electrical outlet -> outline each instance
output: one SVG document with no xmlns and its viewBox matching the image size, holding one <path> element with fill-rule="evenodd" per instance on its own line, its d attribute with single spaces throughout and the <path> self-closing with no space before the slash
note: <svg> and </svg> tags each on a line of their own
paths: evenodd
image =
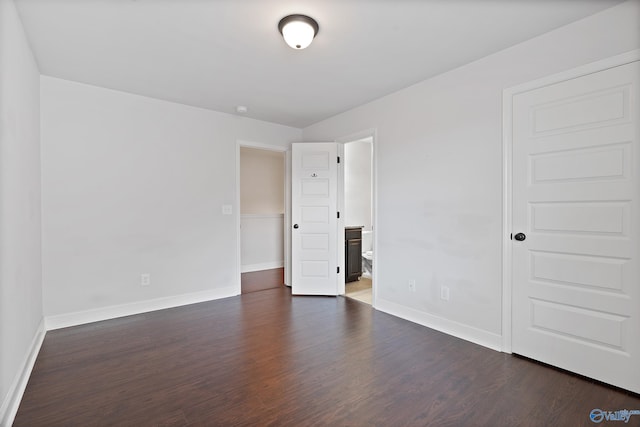
<svg viewBox="0 0 640 427">
<path fill-rule="evenodd" d="M 445 286 L 441 286 L 441 299 L 445 301 L 449 301 L 450 297 L 450 291 L 449 287 Z"/>
<path fill-rule="evenodd" d="M 408 281 L 408 283 L 409 289 L 413 292 L 417 291 L 416 290 L 416 283 L 415 279 L 412 279 Z"/>
<path fill-rule="evenodd" d="M 140 275 L 140 285 L 143 286 L 150 286 L 151 284 L 151 278 L 149 273 L 145 273 Z"/>
</svg>

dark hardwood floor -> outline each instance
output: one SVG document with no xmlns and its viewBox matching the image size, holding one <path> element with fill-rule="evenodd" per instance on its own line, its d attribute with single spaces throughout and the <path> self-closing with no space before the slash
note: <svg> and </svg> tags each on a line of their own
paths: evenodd
<svg viewBox="0 0 640 427">
<path fill-rule="evenodd" d="M 274 269 L 253 272 L 243 273 L 241 275 L 241 292 L 242 294 L 276 288 L 284 286 L 284 268 L 278 268 Z"/>
<path fill-rule="evenodd" d="M 235 297 L 48 332 L 14 423 L 18 426 L 421 426 L 590 426 L 589 414 L 592 409 L 640 409 L 640 397 L 523 359 L 499 353 L 376 311 L 369 306 L 347 298 L 313 297 L 292 297 L 288 288 L 282 287 Z M 640 415 L 627 424 L 610 422 L 602 425 L 639 425 Z"/>
</svg>

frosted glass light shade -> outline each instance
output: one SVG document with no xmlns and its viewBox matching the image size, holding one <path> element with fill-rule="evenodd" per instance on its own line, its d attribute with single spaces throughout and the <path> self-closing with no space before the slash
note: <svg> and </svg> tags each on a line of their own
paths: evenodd
<svg viewBox="0 0 640 427">
<path fill-rule="evenodd" d="M 289 15 L 281 20 L 278 26 L 281 33 L 286 43 L 291 47 L 297 50 L 306 48 L 310 45 L 317 33 L 319 28 L 317 22 L 308 16 L 302 15 Z"/>
<path fill-rule="evenodd" d="M 310 45 L 315 35 L 312 27 L 307 23 L 298 21 L 294 21 L 287 24 L 283 27 L 282 34 L 286 43 L 291 47 L 295 49 L 304 49 Z"/>
</svg>

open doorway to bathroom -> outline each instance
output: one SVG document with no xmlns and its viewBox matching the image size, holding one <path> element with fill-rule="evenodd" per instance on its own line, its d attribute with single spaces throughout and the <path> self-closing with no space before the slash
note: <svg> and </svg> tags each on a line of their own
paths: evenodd
<svg viewBox="0 0 640 427">
<path fill-rule="evenodd" d="M 345 225 L 345 296 L 372 305 L 373 289 L 373 196 L 373 136 L 344 143 L 344 203 Z"/>
</svg>

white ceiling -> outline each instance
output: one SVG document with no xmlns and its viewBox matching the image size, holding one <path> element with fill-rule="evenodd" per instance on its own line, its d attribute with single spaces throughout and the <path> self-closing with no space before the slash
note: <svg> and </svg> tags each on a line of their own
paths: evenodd
<svg viewBox="0 0 640 427">
<path fill-rule="evenodd" d="M 236 104 L 249 107 L 248 117 L 299 127 L 303 127 L 592 14 L 621 2 L 617 0 L 228 0 L 15 0 L 42 74 L 234 114 Z M 281 17 L 294 13 L 308 14 L 319 22 L 319 35 L 308 49 L 296 52 L 285 44 L 276 27 Z"/>
</svg>

